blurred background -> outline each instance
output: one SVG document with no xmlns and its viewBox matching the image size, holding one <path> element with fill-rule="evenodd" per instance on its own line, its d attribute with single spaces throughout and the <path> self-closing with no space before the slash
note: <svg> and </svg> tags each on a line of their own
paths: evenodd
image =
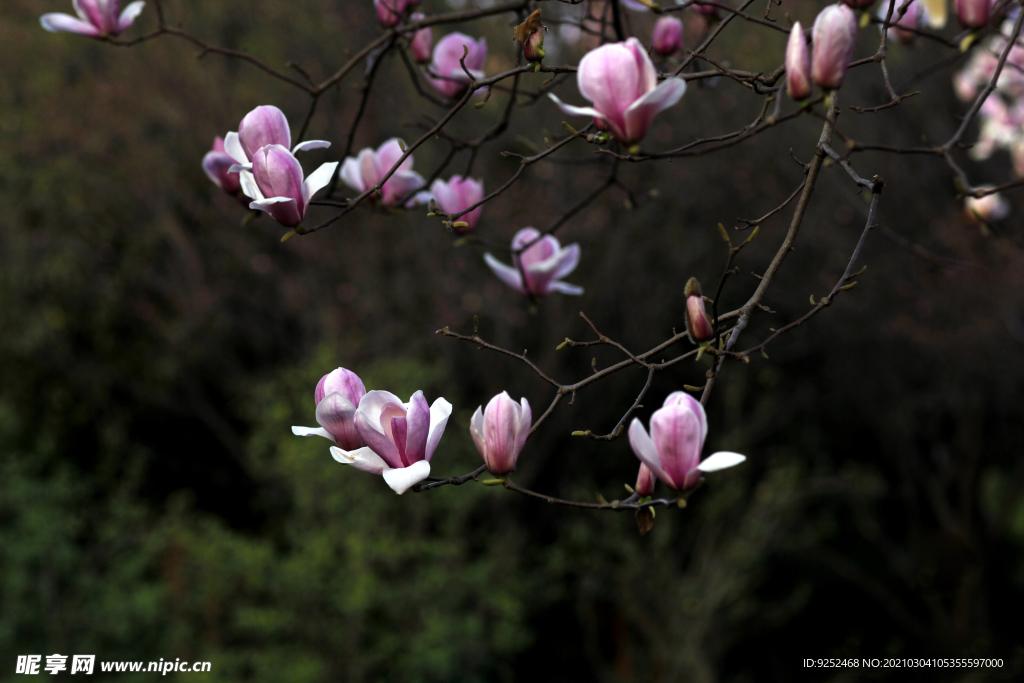
<svg viewBox="0 0 1024 683">
<path fill-rule="evenodd" d="M 1018 193 L 1009 219 L 987 227 L 967 220 L 947 168 L 931 157 L 858 154 L 856 170 L 888 181 L 879 212 L 883 227 L 869 234 L 857 289 L 768 349 L 769 358 L 728 365 L 708 404 L 711 427 L 706 451 L 733 449 L 749 456 L 747 464 L 711 478 L 685 510 L 660 509 L 650 535 L 639 537 L 632 515 L 567 510 L 473 484 L 398 497 L 380 479 L 334 463 L 325 441 L 291 436 L 290 425 L 314 425 L 313 389 L 321 375 L 340 365 L 403 397 L 421 389 L 456 406 L 432 466 L 441 477 L 472 471 L 480 462 L 468 434 L 469 415 L 498 391 L 527 397 L 538 415 L 552 398 L 546 385 L 511 359 L 435 335 L 442 326 L 468 333 L 477 315 L 482 336 L 530 357 L 563 382 L 621 357 L 609 349 L 554 349 L 564 338 L 589 339 L 580 311 L 635 353 L 683 328 L 685 279 L 697 276 L 710 296 L 727 255 L 717 229 L 772 210 L 799 185 L 821 123 L 806 116 L 718 154 L 622 167 L 613 187 L 558 234 L 563 243 L 579 242 L 582 265 L 566 279 L 587 289 L 579 299 L 554 294 L 534 309 L 490 274 L 476 245 L 459 245 L 426 211 L 361 208 L 327 230 L 280 244 L 284 229 L 265 217 L 242 226 L 246 211 L 210 183 L 199 166 L 214 139 L 259 104 L 277 104 L 298 128 L 309 101 L 246 64 L 210 55 L 171 37 L 125 49 L 39 28 L 38 15 L 70 10 L 70 2 L 6 0 L 0 10 L 0 681 L 13 675 L 16 654 L 95 653 L 101 661 L 175 659 L 212 661 L 203 681 L 629 681 L 913 680 L 913 673 L 855 669 L 807 672 L 804 657 L 1001 657 L 1003 669 L 926 672 L 920 680 L 1021 680 L 1024 652 L 1017 622 L 1024 606 L 1024 259 Z M 219 45 L 247 50 L 277 68 L 296 59 L 318 80 L 379 32 L 369 0 L 168 0 L 170 22 Z M 625 438 L 606 443 L 570 437 L 576 429 L 607 433 L 633 401 L 647 374 L 625 370 L 565 401 L 535 436 L 521 459 L 517 482 L 566 498 L 624 497 L 639 465 Z M 839 167 L 825 168 L 796 246 L 739 347 L 747 348 L 808 310 L 842 272 L 866 219 L 866 202 Z M 925 93 L 875 115 L 844 111 L 840 124 L 855 139 L 893 145 L 947 139 L 967 107 L 952 95 L 952 66 L 902 90 L 899 85 L 950 54 L 932 41 L 890 48 L 894 82 L 900 90 Z M 565 155 L 581 163 L 535 164 L 522 182 L 484 208 L 479 236 L 502 244 L 529 224 L 544 229 L 609 173 L 609 160 L 574 142 Z M 761 100 L 732 82 L 694 84 L 676 108 L 661 114 L 644 147 L 666 149 L 752 121 Z M 383 65 L 355 149 L 420 133 L 445 110 L 419 97 L 394 54 Z M 516 110 L 508 134 L 482 151 L 472 167 L 493 190 L 516 170 L 502 149 L 528 154 L 559 134 L 564 116 L 546 99 Z M 785 33 L 732 24 L 710 53 L 739 69 L 772 70 L 782 61 Z M 306 153 L 306 172 L 322 161 L 336 160 L 359 102 L 355 72 L 321 102 L 308 136 L 335 141 L 331 149 Z M 744 303 L 784 235 L 791 211 L 765 222 L 719 302 L 725 311 Z M 487 73 L 499 73 L 515 62 L 508 15 L 434 31 L 459 30 L 491 40 Z M 659 373 L 639 415 L 644 419 L 682 384 L 702 384 L 707 358 Z M 866 106 L 887 101 L 875 64 L 852 70 L 842 91 L 843 103 Z M 498 120 L 507 94 L 465 110 L 451 130 L 469 139 Z M 1012 179 L 1004 154 L 978 165 L 963 157 L 975 182 Z M 416 168 L 426 176 L 448 153 L 440 138 L 415 152 Z M 577 63 L 585 48 L 547 36 L 550 63 Z M 773 16 L 787 11 L 807 24 L 820 8 L 787 2 Z M 858 57 L 877 49 L 877 29 L 862 29 Z M 651 18 L 630 12 L 628 21 L 646 44 Z M 565 101 L 582 104 L 572 78 L 557 90 Z M 151 5 L 127 36 L 155 26 Z M 457 154 L 444 177 L 466 170 L 468 152 Z M 442 0 L 423 0 L 427 14 L 449 9 Z M 546 16 L 582 11 L 543 3 Z M 523 78 L 523 89 L 536 90 L 548 75 Z"/>
</svg>

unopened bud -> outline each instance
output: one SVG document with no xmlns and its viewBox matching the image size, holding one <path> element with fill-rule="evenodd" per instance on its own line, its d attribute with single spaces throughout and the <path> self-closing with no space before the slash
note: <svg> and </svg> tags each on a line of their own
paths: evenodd
<svg viewBox="0 0 1024 683">
<path fill-rule="evenodd" d="M 960 22 L 964 27 L 977 29 L 985 26 L 989 23 L 991 4 L 991 0 L 955 0 L 955 6 L 958 18 Z"/>
<path fill-rule="evenodd" d="M 792 29 L 787 45 L 785 59 L 787 90 L 790 97 L 795 100 L 800 101 L 810 96 L 812 90 L 811 75 L 811 62 L 810 53 L 800 23 L 796 22 Z"/>
<path fill-rule="evenodd" d="M 852 57 L 857 33 L 857 22 L 853 11 L 845 5 L 830 5 L 819 13 L 812 28 L 813 55 L 812 62 L 812 77 L 815 83 L 826 90 L 837 90 L 841 85 Z"/>
<path fill-rule="evenodd" d="M 420 64 L 426 64 L 430 62 L 432 58 L 433 42 L 433 34 L 431 26 L 427 26 L 415 32 L 410 39 L 410 50 L 415 61 Z M 422 20 L 426 17 L 422 13 L 417 12 L 410 17 L 414 21 Z"/>
<path fill-rule="evenodd" d="M 682 49 L 684 44 L 683 31 L 683 23 L 679 18 L 672 16 L 662 16 L 655 24 L 652 34 L 652 48 L 655 53 L 666 57 L 674 54 Z"/>
<path fill-rule="evenodd" d="M 693 342 L 697 344 L 710 340 L 714 335 L 712 324 L 707 314 L 699 282 L 694 278 L 690 278 L 686 285 L 684 292 L 686 296 L 686 324 L 687 332 Z"/>
<path fill-rule="evenodd" d="M 546 55 L 544 48 L 544 37 L 542 29 L 538 29 L 531 34 L 523 44 L 524 57 L 530 62 L 541 62 Z"/>
<path fill-rule="evenodd" d="M 644 497 L 651 496 L 654 491 L 656 481 L 656 477 L 646 464 L 641 463 L 636 482 L 635 491 L 639 496 Z"/>
</svg>

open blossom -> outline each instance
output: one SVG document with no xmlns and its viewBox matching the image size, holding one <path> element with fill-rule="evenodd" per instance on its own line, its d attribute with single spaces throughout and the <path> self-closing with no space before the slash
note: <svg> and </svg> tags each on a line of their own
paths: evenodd
<svg viewBox="0 0 1024 683">
<path fill-rule="evenodd" d="M 236 194 L 240 188 L 239 174 L 228 170 L 237 163 L 232 157 L 225 153 L 224 142 L 220 136 L 215 138 L 212 150 L 205 155 L 202 162 L 203 169 L 212 182 L 228 194 Z"/>
<path fill-rule="evenodd" d="M 687 88 L 682 78 L 671 78 L 658 85 L 657 73 L 649 56 L 638 40 L 631 38 L 622 43 L 607 44 L 587 53 L 580 62 L 577 77 L 580 93 L 592 103 L 593 107 L 578 107 L 563 103 L 553 94 L 548 94 L 566 114 L 593 116 L 599 129 L 608 129 L 622 144 L 631 145 L 643 140 L 656 114 L 678 103 Z"/>
<path fill-rule="evenodd" d="M 284 146 L 273 144 L 260 148 L 253 157 L 252 165 L 243 170 L 249 171 L 240 175 L 241 188 L 245 195 L 253 199 L 248 208 L 267 212 L 284 227 L 294 227 L 300 224 L 315 193 L 328 185 L 338 166 L 337 162 L 325 163 L 308 177 L 304 178 L 302 167 L 292 153 Z"/>
<path fill-rule="evenodd" d="M 825 90 L 836 90 L 841 86 L 853 54 L 857 32 L 857 20 L 852 10 L 845 5 L 830 5 L 819 13 L 812 28 L 813 55 L 812 60 L 812 77 L 815 83 Z"/>
<path fill-rule="evenodd" d="M 785 57 L 787 92 L 791 98 L 798 101 L 806 99 L 812 92 L 811 71 L 811 60 L 809 51 L 802 27 L 797 21 L 791 31 L 786 50 Z"/>
<path fill-rule="evenodd" d="M 434 181 L 430 188 L 431 194 L 444 213 L 449 214 L 456 214 L 465 210 L 482 200 L 484 196 L 484 187 L 482 181 L 461 176 L 454 176 L 446 182 L 439 179 Z M 460 218 L 455 222 L 466 222 L 469 226 L 460 228 L 452 228 L 456 233 L 461 234 L 474 230 L 478 223 L 483 207 L 481 206 L 471 211 Z"/>
<path fill-rule="evenodd" d="M 119 12 L 120 0 L 72 0 L 78 18 L 62 13 L 49 13 L 42 16 L 40 22 L 43 28 L 52 32 L 68 32 L 91 37 L 116 36 L 128 29 L 144 8 L 145 2 L 141 0 L 129 4 L 123 12 Z"/>
<path fill-rule="evenodd" d="M 398 138 L 390 138 L 375 151 L 370 148 L 363 149 L 358 156 L 346 158 L 341 168 L 340 177 L 350 188 L 361 193 L 373 187 L 394 167 L 403 154 L 402 145 Z M 425 182 L 421 175 L 412 170 L 414 156 L 410 154 L 383 185 L 381 200 L 384 205 L 398 205 L 406 197 L 423 187 Z"/>
<path fill-rule="evenodd" d="M 652 414 L 649 434 L 637 417 L 633 419 L 628 434 L 631 447 L 639 459 L 650 468 L 655 475 L 673 489 L 684 491 L 691 489 L 698 484 L 702 473 L 720 470 L 742 463 L 746 460 L 745 456 L 730 452 L 716 452 L 701 462 L 700 457 L 707 434 L 707 419 L 703 406 L 691 396 L 682 392 L 674 392 L 667 397 L 662 408 Z"/>
<path fill-rule="evenodd" d="M 559 278 L 566 276 L 574 270 L 579 263 L 580 249 L 578 244 L 573 244 L 563 249 L 557 239 L 549 234 L 541 238 L 541 233 L 534 228 L 528 227 L 517 232 L 512 241 L 513 259 L 513 267 L 502 263 L 489 253 L 484 256 L 485 261 L 499 279 L 518 291 L 536 297 L 542 297 L 557 291 L 565 294 L 578 295 L 583 294 L 583 288 L 563 282 Z M 518 250 L 536 240 L 534 244 L 518 255 Z"/>
<path fill-rule="evenodd" d="M 438 92 L 450 99 L 455 99 L 463 94 L 472 81 L 466 74 L 466 70 L 476 79 L 484 78 L 483 68 L 488 52 L 486 38 L 480 38 L 478 41 L 464 34 L 456 32 L 444 36 L 434 47 L 433 58 L 429 67 L 427 79 Z M 467 70 L 463 69 L 460 62 L 463 58 L 465 47 L 467 51 L 464 62 Z"/>
<path fill-rule="evenodd" d="M 422 391 L 415 392 L 406 404 L 396 396 L 387 391 L 370 391 L 363 396 L 355 412 L 354 422 L 357 433 L 366 446 L 356 449 L 331 447 L 331 453 L 337 461 L 370 473 L 382 475 L 386 483 L 400 495 L 430 475 L 430 461 L 438 445 L 452 410 L 451 403 L 440 397 L 429 408 Z"/>
<path fill-rule="evenodd" d="M 683 31 L 683 22 L 677 17 L 668 15 L 658 19 L 653 29 L 652 36 L 652 49 L 657 53 L 664 56 L 670 56 L 681 50 L 684 44 Z"/>
<path fill-rule="evenodd" d="M 425 64 L 431 61 L 433 46 L 433 30 L 431 26 L 427 26 L 413 33 L 410 39 L 410 49 L 415 61 L 420 64 Z M 411 20 L 416 21 L 426 18 L 424 14 L 418 12 L 411 15 Z"/>
<path fill-rule="evenodd" d="M 407 9 L 412 3 L 407 0 L 374 0 L 376 15 L 379 23 L 386 28 L 391 28 L 398 25 L 401 21 Z"/>
<path fill-rule="evenodd" d="M 339 367 L 321 378 L 316 387 L 314 394 L 316 410 L 316 419 L 320 427 L 316 428 L 293 426 L 292 433 L 299 436 L 310 436 L 315 435 L 327 438 L 343 449 L 350 451 L 357 449 L 363 445 L 363 440 L 357 433 L 354 422 L 355 412 L 360 401 L 366 392 L 363 382 L 356 374 L 344 368 Z"/>
<path fill-rule="evenodd" d="M 491 399 L 484 410 L 478 407 L 472 417 L 470 425 L 471 436 L 489 471 L 496 475 L 503 475 L 513 471 L 532 426 L 532 414 L 530 406 L 526 398 L 522 398 L 518 404 L 504 391 Z"/>
<path fill-rule="evenodd" d="M 252 110 L 241 120 L 237 132 L 228 132 L 224 139 L 224 150 L 241 165 L 246 165 L 251 161 L 258 150 L 267 145 L 278 145 L 291 149 L 292 153 L 314 149 L 331 147 L 329 142 L 320 140 L 306 141 L 291 148 L 291 140 L 290 127 L 284 113 L 277 107 L 270 105 L 263 105 Z"/>
<path fill-rule="evenodd" d="M 969 218 L 976 221 L 1000 221 L 1009 215 L 1011 207 L 1008 201 L 998 193 L 992 193 L 979 198 L 969 197 L 965 198 L 965 209 Z M 990 189 L 988 186 L 978 189 Z"/>
</svg>

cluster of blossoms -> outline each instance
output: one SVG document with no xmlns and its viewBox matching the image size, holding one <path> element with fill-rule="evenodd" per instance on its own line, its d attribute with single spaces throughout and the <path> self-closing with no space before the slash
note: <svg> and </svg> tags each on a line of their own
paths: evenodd
<svg viewBox="0 0 1024 683">
<path fill-rule="evenodd" d="M 485 194 L 482 180 L 459 176 L 426 184 L 404 142 L 395 137 L 339 162 L 326 162 L 306 177 L 296 153 L 330 147 L 329 141 L 311 140 L 293 145 L 287 116 L 274 105 L 262 105 L 247 113 L 235 130 L 217 139 L 202 161 L 202 169 L 217 187 L 289 228 L 299 228 L 316 193 L 338 180 L 361 195 L 383 207 L 404 207 L 428 203 L 433 213 L 447 215 L 453 232 L 468 233 L 477 227 Z M 405 401 L 389 391 L 368 391 L 353 371 L 338 368 L 322 377 L 314 391 L 317 427 L 292 427 L 294 435 L 327 437 L 333 444 L 329 450 L 336 461 L 379 476 L 400 495 L 429 477 L 433 458 L 452 412 L 452 405 L 442 397 L 429 404 L 421 390 Z M 687 88 L 683 78 L 673 77 L 661 81 L 647 50 L 634 38 L 592 49 L 580 62 L 577 78 L 579 91 L 593 106 L 577 108 L 549 95 L 565 113 L 590 117 L 598 130 L 631 151 L 647 135 L 656 114 L 678 103 Z M 635 492 L 643 498 L 652 495 L 657 478 L 676 491 L 695 488 L 702 474 L 742 463 L 744 456 L 723 451 L 700 461 L 708 424 L 702 405 L 689 396 L 677 391 L 651 416 L 650 434 L 636 418 L 629 427 L 629 443 L 641 463 Z M 379 24 L 402 35 L 415 61 L 423 66 L 427 80 L 447 100 L 462 98 L 484 76 L 487 41 L 452 32 L 434 44 L 431 26 L 423 26 L 424 15 L 411 12 L 420 0 L 373 0 Z M 511 266 L 486 253 L 483 259 L 499 279 L 532 300 L 557 292 L 578 296 L 584 289 L 563 281 L 580 263 L 580 245 L 561 246 L 559 239 L 530 227 L 518 231 L 511 241 Z M 533 426 L 532 411 L 525 397 L 517 403 L 504 391 L 473 413 L 469 432 L 489 471 L 500 477 L 513 472 Z M 131 26 L 145 2 L 133 2 L 121 12 L 119 0 L 72 0 L 78 17 L 51 13 L 40 18 L 44 28 L 104 39 L 115 37 Z M 827 9 L 815 24 L 815 82 L 826 88 L 839 87 L 857 28 L 848 29 L 845 6 Z M 697 281 L 692 279 L 685 287 L 687 330 L 694 343 L 705 345 L 715 336 Z M 676 17 L 664 16 L 653 25 L 652 51 L 665 59 L 683 50 L 683 23 Z M 544 28 L 537 10 L 514 32 L 527 60 L 538 70 L 544 57 Z M 698 4 L 693 7 L 710 21 L 717 19 L 717 8 Z M 624 0 L 632 9 L 648 9 L 646 3 Z"/>
<path fill-rule="evenodd" d="M 389 391 L 367 391 L 361 379 L 351 370 L 339 367 L 321 378 L 314 391 L 318 428 L 292 426 L 292 433 L 298 436 L 321 436 L 335 443 L 329 450 L 335 461 L 381 477 L 399 496 L 430 476 L 431 463 L 452 412 L 452 404 L 440 397 L 428 406 L 422 391 L 416 391 L 406 403 Z M 690 491 L 700 482 L 701 474 L 727 468 L 745 461 L 745 456 L 730 452 L 718 452 L 701 461 L 701 455 L 708 431 L 706 414 L 701 404 L 688 395 L 677 391 L 667 397 L 662 408 L 652 414 L 649 433 L 636 418 L 629 427 L 629 443 L 641 463 L 635 491 L 641 496 L 651 496 L 657 478 L 676 491 Z M 518 404 L 504 391 L 473 412 L 469 431 L 488 471 L 499 477 L 514 472 L 533 424 L 531 407 L 525 397 Z"/>
</svg>

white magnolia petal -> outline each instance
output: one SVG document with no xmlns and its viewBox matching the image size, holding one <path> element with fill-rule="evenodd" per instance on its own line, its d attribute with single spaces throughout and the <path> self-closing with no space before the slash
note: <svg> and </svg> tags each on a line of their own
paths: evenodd
<svg viewBox="0 0 1024 683">
<path fill-rule="evenodd" d="M 269 207 L 277 203 L 294 202 L 295 200 L 291 198 L 279 197 L 274 197 L 272 198 L 266 198 L 252 201 L 249 205 L 249 209 L 263 211 L 269 213 Z"/>
<path fill-rule="evenodd" d="M 347 186 L 356 191 L 361 193 L 367 189 L 363 181 L 361 172 L 358 160 L 354 157 L 349 157 L 344 160 L 339 174 L 340 178 Z"/>
<path fill-rule="evenodd" d="M 232 131 L 227 133 L 224 138 L 224 145 L 225 153 L 241 164 L 249 164 L 251 163 L 244 151 L 237 133 Z"/>
<path fill-rule="evenodd" d="M 427 442 L 425 448 L 425 457 L 429 461 L 433 454 L 440 440 L 452 411 L 452 405 L 446 399 L 438 397 L 430 407 L 430 417 Z"/>
<path fill-rule="evenodd" d="M 100 31 L 90 23 L 81 20 L 64 13 L 49 13 L 41 16 L 40 19 L 41 26 L 46 30 L 52 32 L 66 32 L 93 37 L 101 35 Z"/>
<path fill-rule="evenodd" d="M 121 13 L 118 22 L 118 30 L 123 32 L 132 25 L 134 21 L 144 9 L 145 4 L 144 0 L 138 0 L 128 5 Z"/>
<path fill-rule="evenodd" d="M 568 295 L 582 295 L 584 292 L 584 288 L 561 281 L 556 280 L 549 283 L 548 288 L 549 292 L 557 292 Z"/>
<path fill-rule="evenodd" d="M 300 151 L 307 151 L 315 149 L 328 148 L 331 146 L 331 142 L 322 140 L 310 140 L 298 144 L 293 148 L 292 153 L 296 153 Z"/>
<path fill-rule="evenodd" d="M 604 115 L 592 107 L 579 107 L 562 102 L 555 94 L 549 93 L 548 95 L 563 112 L 570 115 L 592 116 L 603 120 L 607 120 Z"/>
<path fill-rule="evenodd" d="M 703 472 L 712 472 L 732 467 L 746 461 L 746 456 L 736 453 L 735 452 L 715 452 L 697 466 Z"/>
<path fill-rule="evenodd" d="M 380 475 L 389 469 L 388 464 L 368 447 L 364 447 L 351 451 L 346 451 L 336 446 L 330 448 L 332 456 L 339 463 L 350 465 L 368 473 Z"/>
<path fill-rule="evenodd" d="M 339 162 L 330 162 L 322 165 L 315 171 L 306 178 L 302 185 L 302 192 L 304 203 L 307 206 L 314 195 L 329 184 L 336 171 Z"/>
<path fill-rule="evenodd" d="M 244 194 L 254 200 L 262 200 L 264 197 L 258 186 L 252 173 L 247 171 L 240 171 L 239 174 L 240 185 Z"/>
<path fill-rule="evenodd" d="M 325 429 L 321 427 L 316 428 L 297 426 L 292 426 L 292 431 L 295 436 L 321 436 L 330 440 L 335 443 L 337 443 L 334 437 Z"/>
<path fill-rule="evenodd" d="M 484 260 L 498 278 L 514 289 L 521 293 L 525 293 L 521 274 L 517 269 L 502 262 L 489 253 L 485 253 Z"/>
<path fill-rule="evenodd" d="M 398 495 L 402 495 L 411 487 L 427 478 L 430 473 L 430 463 L 425 460 L 420 460 L 405 468 L 391 469 L 384 470 L 382 474 L 385 481 Z"/>
<path fill-rule="evenodd" d="M 231 165 L 228 170 L 229 173 L 239 173 L 245 171 L 252 173 L 253 169 L 252 164 L 236 164 Z"/>
<path fill-rule="evenodd" d="M 484 419 L 482 411 L 482 406 L 478 406 L 471 419 L 470 426 L 470 430 L 473 441 L 481 455 L 486 455 L 486 446 L 484 436 Z"/>
<path fill-rule="evenodd" d="M 628 431 L 628 439 L 634 454 L 653 471 L 658 478 L 670 485 L 674 485 L 673 480 L 667 477 L 661 465 L 660 455 L 651 437 L 638 418 L 633 418 Z"/>
</svg>

